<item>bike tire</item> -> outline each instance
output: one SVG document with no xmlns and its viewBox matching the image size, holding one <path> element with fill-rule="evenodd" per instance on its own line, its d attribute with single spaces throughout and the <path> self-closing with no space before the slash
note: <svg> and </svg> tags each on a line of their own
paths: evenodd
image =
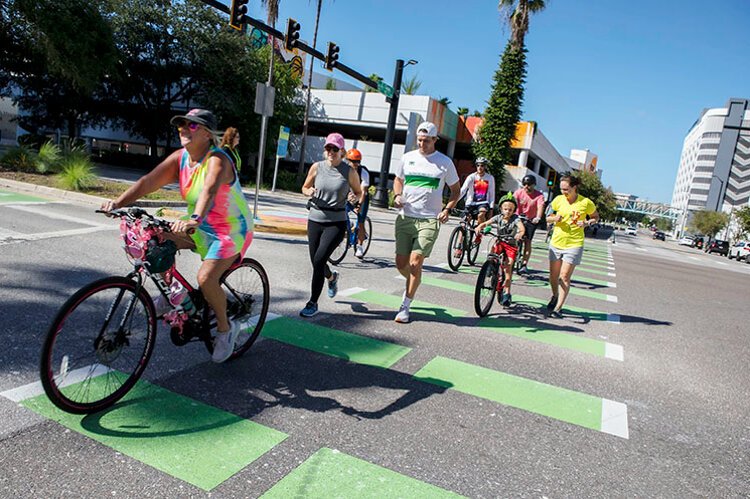
<svg viewBox="0 0 750 499">
<path fill-rule="evenodd" d="M 334 249 L 328 260 L 332 265 L 338 265 L 345 257 L 349 248 L 352 244 L 351 241 L 353 232 L 352 228 L 354 227 L 356 220 L 356 214 L 351 211 L 347 211 L 347 229 L 344 237 L 340 243 Z M 355 242 L 356 240 L 356 233 L 355 235 Z"/>
<path fill-rule="evenodd" d="M 463 228 L 459 226 L 454 229 L 450 236 L 448 248 L 448 265 L 453 271 L 457 271 L 463 260 L 465 251 L 464 242 L 464 237 L 465 237 Z"/>
<path fill-rule="evenodd" d="M 66 301 L 56 315 L 47 333 L 41 353 L 40 370 L 41 383 L 47 396 L 54 405 L 66 412 L 77 414 L 98 412 L 116 403 L 134 386 L 146 368 L 154 347 L 157 329 L 156 316 L 153 301 L 142 286 L 136 295 L 138 284 L 131 278 L 115 276 L 95 281 L 81 288 Z M 132 303 L 132 309 L 128 311 L 128 303 Z M 117 331 L 112 330 L 114 325 L 118 326 Z M 54 372 L 59 365 L 59 374 Z"/>
<path fill-rule="evenodd" d="M 366 255 L 369 249 L 371 243 L 372 233 L 372 223 L 370 217 L 365 217 L 365 239 L 363 242 L 363 249 L 362 258 Z"/>
<path fill-rule="evenodd" d="M 259 336 L 267 318 L 270 300 L 270 285 L 266 271 L 259 262 L 250 258 L 244 258 L 240 264 L 232 267 L 225 272 L 220 281 L 222 287 L 227 295 L 227 312 L 230 320 L 240 322 L 242 329 L 236 340 L 234 351 L 229 360 L 237 358 L 244 354 L 253 344 Z"/>
<path fill-rule="evenodd" d="M 492 306 L 497 291 L 497 287 L 499 268 L 499 264 L 495 258 L 489 258 L 482 266 L 478 275 L 475 287 L 474 300 L 475 311 L 479 317 L 485 317 L 489 312 Z"/>
<path fill-rule="evenodd" d="M 470 243 L 470 247 L 466 255 L 467 261 L 471 266 L 475 265 L 479 252 L 481 244 L 481 241 L 477 241 L 472 232 L 469 233 L 472 234 L 472 239 Z"/>
</svg>

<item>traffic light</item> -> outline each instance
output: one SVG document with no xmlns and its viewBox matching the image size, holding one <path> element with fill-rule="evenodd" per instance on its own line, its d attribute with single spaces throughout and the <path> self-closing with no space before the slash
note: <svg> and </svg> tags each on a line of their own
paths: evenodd
<svg viewBox="0 0 750 499">
<path fill-rule="evenodd" d="M 552 187 L 556 184 L 557 176 L 557 172 L 554 170 L 550 168 L 547 174 L 547 185 L 548 187 Z"/>
<path fill-rule="evenodd" d="M 325 68 L 331 72 L 336 66 L 339 57 L 340 47 L 333 42 L 329 42 L 327 54 L 325 60 Z"/>
<path fill-rule="evenodd" d="M 231 8 L 230 13 L 230 19 L 229 23 L 231 27 L 238 30 L 242 30 L 244 25 L 243 18 L 246 13 L 248 9 L 247 4 L 249 0 L 232 0 Z"/>
<path fill-rule="evenodd" d="M 289 18 L 287 23 L 287 27 L 285 37 L 285 47 L 287 51 L 291 51 L 297 46 L 300 35 L 299 31 L 301 27 L 299 23 L 295 19 Z"/>
</svg>

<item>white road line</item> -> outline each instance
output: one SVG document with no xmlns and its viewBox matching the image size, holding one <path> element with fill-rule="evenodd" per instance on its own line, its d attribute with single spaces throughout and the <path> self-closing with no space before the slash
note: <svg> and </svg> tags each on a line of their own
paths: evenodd
<svg viewBox="0 0 750 499">
<path fill-rule="evenodd" d="M 14 231 L 0 227 L 0 239 L 11 239 L 9 238 L 16 239 L 23 238 L 26 234 Z"/>
<path fill-rule="evenodd" d="M 338 292 L 337 295 L 340 296 L 350 296 L 361 292 L 366 291 L 366 288 L 357 287 L 353 287 Z"/>
<path fill-rule="evenodd" d="M 50 208 L 41 208 L 28 205 L 20 205 L 8 204 L 15 210 L 22 211 L 43 216 L 49 218 L 71 222 L 92 227 L 111 227 L 115 224 L 102 224 L 82 221 L 80 218 L 53 212 L 48 209 Z"/>
<path fill-rule="evenodd" d="M 713 263 L 719 264 L 717 265 L 728 266 L 729 264 L 725 262 L 716 261 Z"/>
<path fill-rule="evenodd" d="M 618 298 L 616 296 L 610 295 L 606 295 L 607 301 L 610 302 L 616 303 L 618 302 Z"/>
<path fill-rule="evenodd" d="M 690 259 L 697 261 L 703 261 L 699 258 L 694 256 L 689 256 Z"/>
<path fill-rule="evenodd" d="M 638 250 L 644 252 L 648 252 L 648 250 L 644 248 L 638 247 L 635 248 Z"/>
<path fill-rule="evenodd" d="M 406 279 L 405 277 L 399 274 L 399 275 L 394 276 L 394 279 L 401 280 L 405 281 Z"/>
<path fill-rule="evenodd" d="M 77 229 L 73 229 L 62 231 L 37 233 L 35 234 L 23 234 L 19 236 L 14 236 L 14 239 L 18 239 L 26 241 L 36 241 L 53 238 L 73 236 L 87 234 L 101 231 L 112 230 L 117 230 L 120 228 L 113 226 L 97 226 L 93 227 L 89 227 Z"/>
<path fill-rule="evenodd" d="M 617 314 L 608 314 L 607 317 L 607 322 L 620 324 L 620 316 Z"/>
<path fill-rule="evenodd" d="M 29 384 L 2 392 L 0 392 L 0 396 L 10 399 L 11 401 L 18 402 L 43 394 L 44 390 L 40 380 Z M 92 370 L 92 366 L 86 366 L 69 372 L 65 378 L 64 383 L 60 386 L 66 386 L 80 382 L 87 378 L 92 378 L 112 371 L 104 365 L 98 364 Z"/>
<path fill-rule="evenodd" d="M 611 343 L 605 342 L 605 358 L 607 358 L 620 361 L 624 361 L 624 350 L 622 345 L 613 344 Z"/>
<path fill-rule="evenodd" d="M 625 439 L 629 439 L 627 409 L 627 405 L 622 403 L 602 398 L 601 432 L 611 434 Z"/>
<path fill-rule="evenodd" d="M 616 288 L 617 287 L 616 283 L 612 282 L 607 282 L 607 286 L 612 288 Z"/>
<path fill-rule="evenodd" d="M 616 277 L 616 273 L 608 272 L 607 276 L 608 275 L 610 277 Z"/>
</svg>

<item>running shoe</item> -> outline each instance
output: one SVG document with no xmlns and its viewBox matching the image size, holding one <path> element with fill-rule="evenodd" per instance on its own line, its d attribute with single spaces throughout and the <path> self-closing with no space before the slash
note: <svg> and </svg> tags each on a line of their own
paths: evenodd
<svg viewBox="0 0 750 499">
<path fill-rule="evenodd" d="M 362 259 L 364 255 L 364 250 L 362 245 L 357 245 L 355 251 L 355 257 Z"/>
<path fill-rule="evenodd" d="M 327 293 L 329 298 L 333 298 L 336 296 L 338 288 L 339 273 L 337 271 L 333 271 L 333 279 L 328 280 L 328 288 Z"/>
<path fill-rule="evenodd" d="M 562 313 L 560 311 L 554 310 L 551 313 L 550 311 L 549 317 L 555 319 L 562 319 L 563 317 Z"/>
<path fill-rule="evenodd" d="M 525 264 L 521 266 L 518 272 L 520 274 L 528 274 L 528 270 L 527 265 L 526 266 Z"/>
<path fill-rule="evenodd" d="M 216 363 L 221 363 L 227 360 L 232 355 L 237 337 L 240 331 L 239 324 L 233 321 L 230 321 L 230 331 L 223 333 L 217 333 L 214 342 L 214 349 L 212 355 L 212 361 Z"/>
<path fill-rule="evenodd" d="M 502 307 L 508 307 L 511 305 L 512 295 L 509 293 L 503 293 L 503 297 L 501 303 Z"/>
<path fill-rule="evenodd" d="M 409 312 L 409 308 L 402 304 L 394 320 L 398 323 L 409 323 L 410 321 Z"/>
<path fill-rule="evenodd" d="M 306 306 L 301 310 L 299 314 L 301 317 L 310 318 L 318 314 L 318 304 L 311 302 L 307 302 Z"/>
</svg>

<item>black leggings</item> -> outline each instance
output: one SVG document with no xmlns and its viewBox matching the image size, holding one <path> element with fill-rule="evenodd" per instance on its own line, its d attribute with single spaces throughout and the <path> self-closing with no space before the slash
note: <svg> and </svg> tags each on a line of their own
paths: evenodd
<svg viewBox="0 0 750 499">
<path fill-rule="evenodd" d="M 324 222 L 324 223 L 308 220 L 307 231 L 310 257 L 313 267 L 313 271 L 310 302 L 317 303 L 322 290 L 325 279 L 329 278 L 332 274 L 327 262 L 329 258 L 335 249 L 342 241 L 346 233 L 347 221 L 333 222 Z"/>
</svg>

